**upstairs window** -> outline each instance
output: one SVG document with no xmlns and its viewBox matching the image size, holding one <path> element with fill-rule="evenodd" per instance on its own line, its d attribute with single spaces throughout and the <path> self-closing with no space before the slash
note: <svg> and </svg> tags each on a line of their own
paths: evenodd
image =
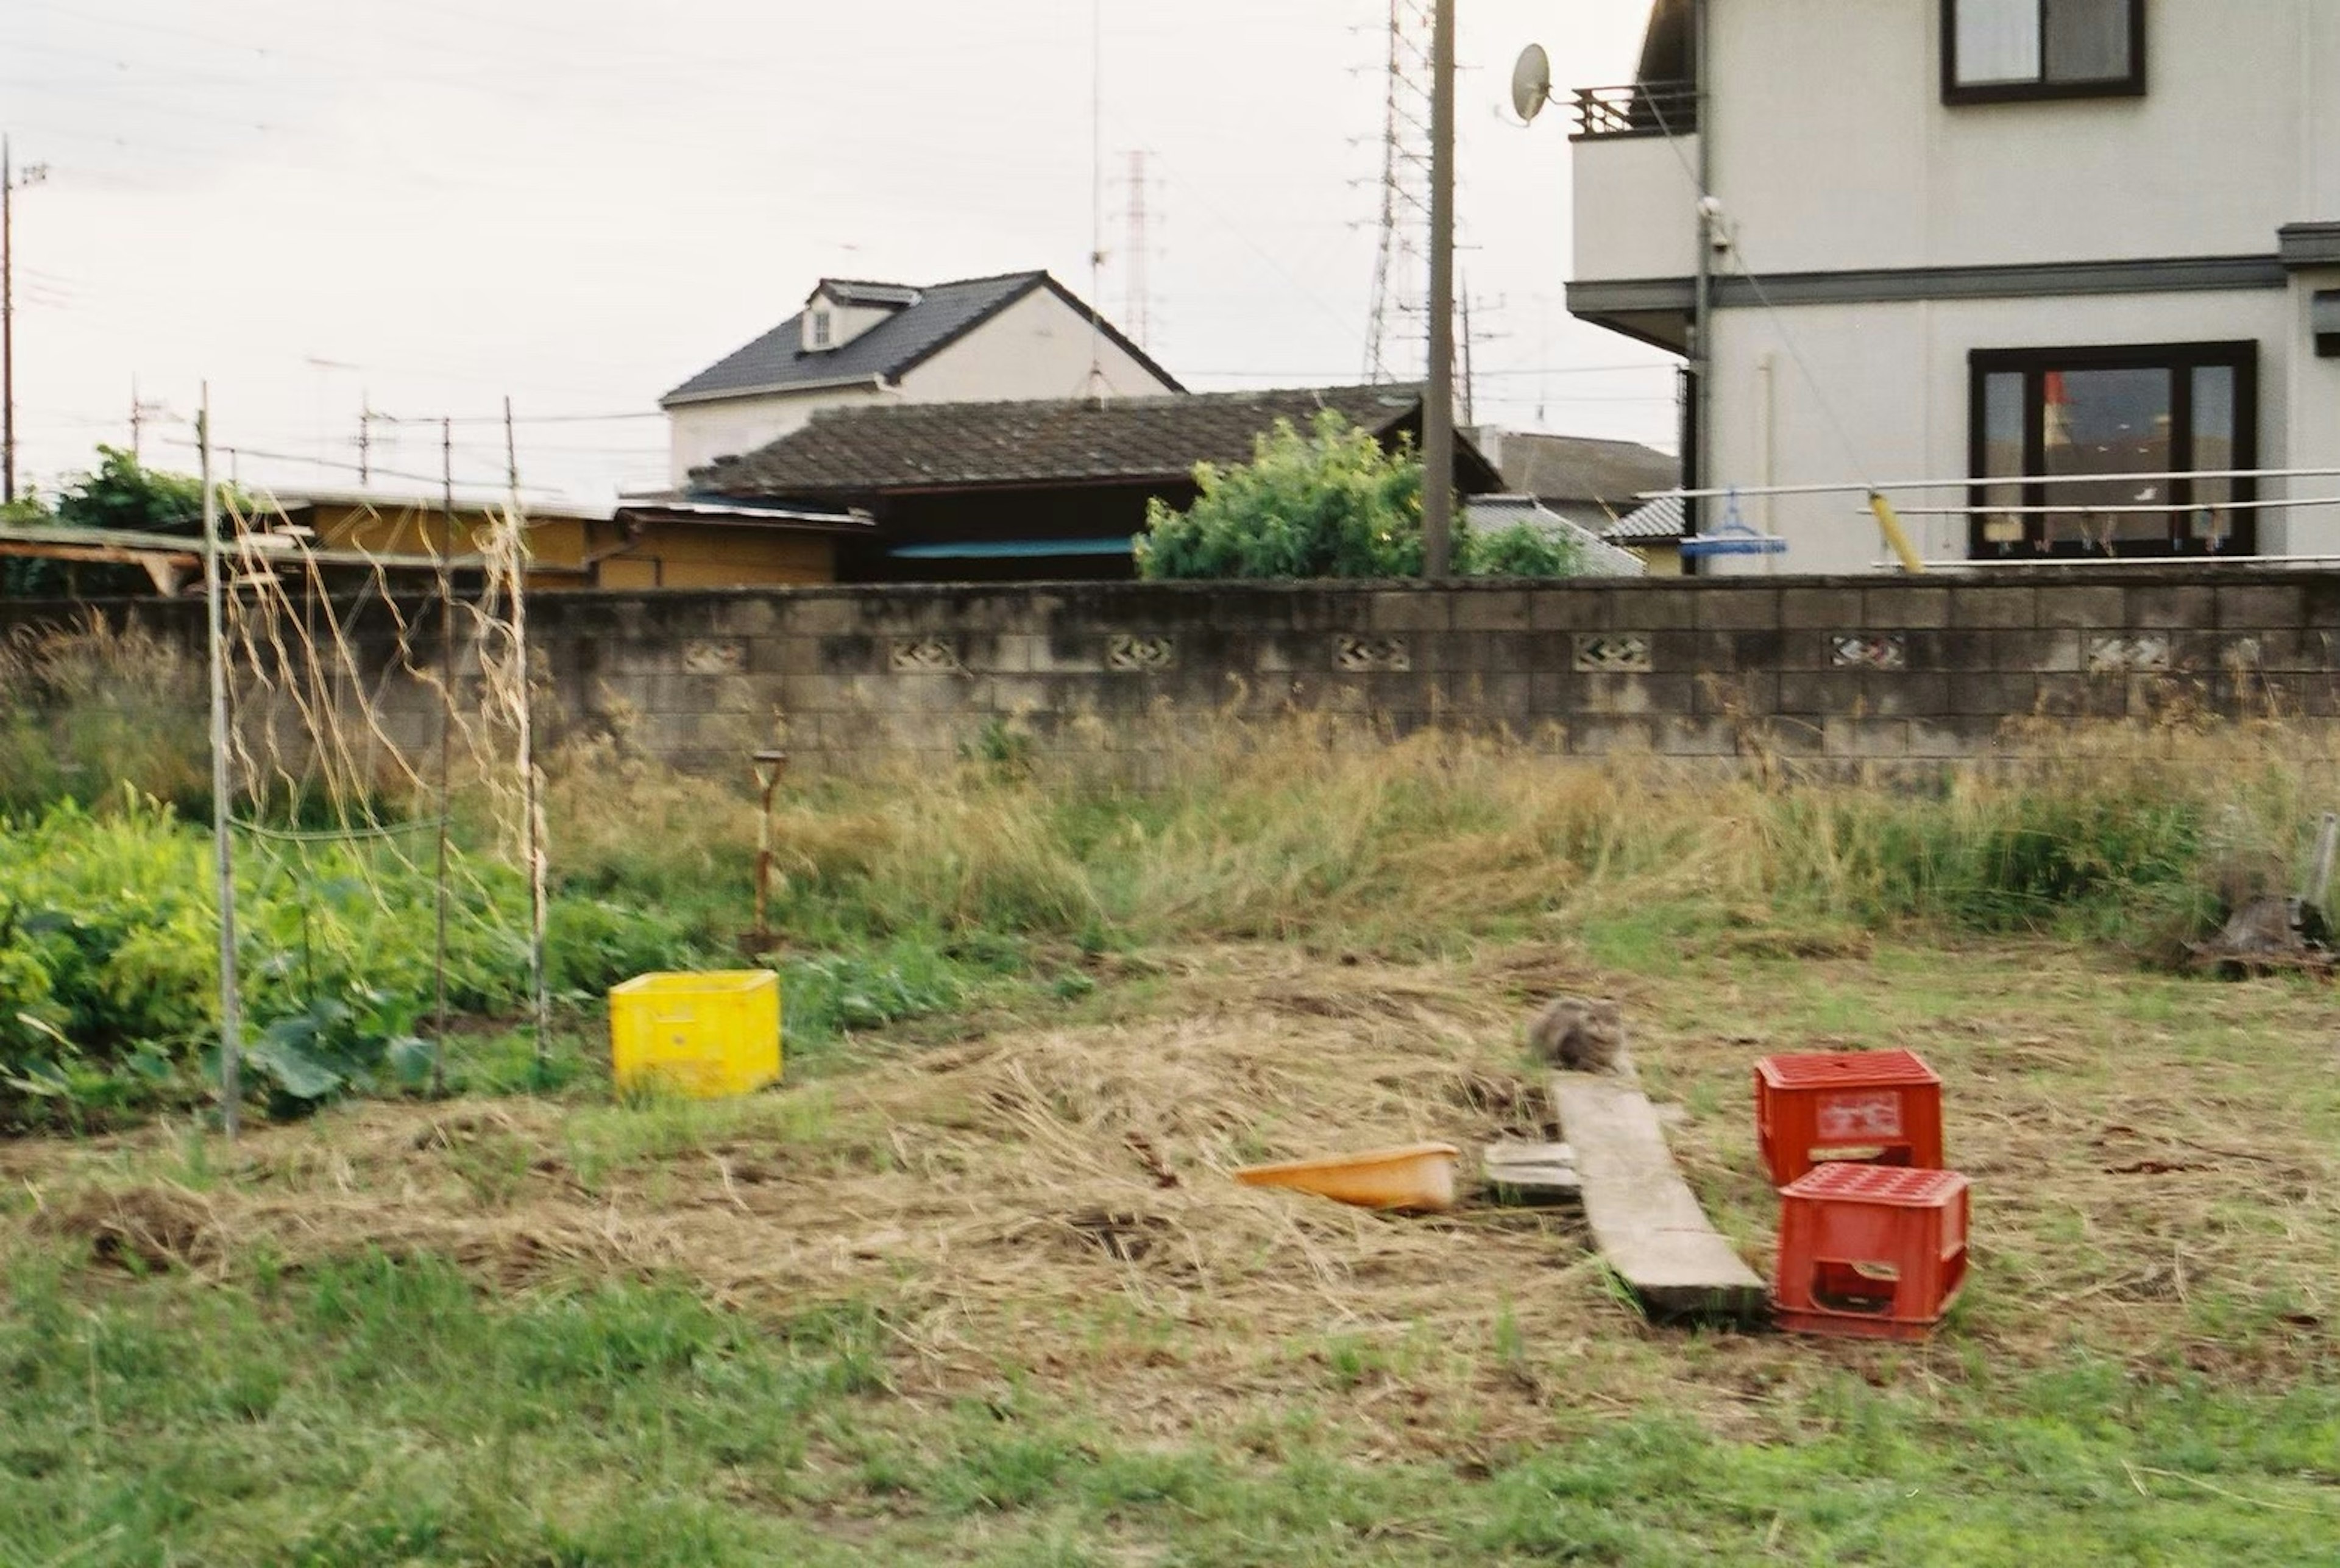
<svg viewBox="0 0 2340 1568">
<path fill-rule="evenodd" d="M 812 313 L 812 346 L 818 349 L 828 348 L 829 335 L 828 309 L 824 307 Z"/>
<path fill-rule="evenodd" d="M 1943 0 L 1944 98 L 1952 104 L 2036 98 L 2141 94 L 2145 90 L 2145 0 Z"/>
</svg>

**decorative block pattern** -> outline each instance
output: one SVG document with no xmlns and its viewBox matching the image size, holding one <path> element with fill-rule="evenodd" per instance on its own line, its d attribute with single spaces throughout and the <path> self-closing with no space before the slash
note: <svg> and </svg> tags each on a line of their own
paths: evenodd
<svg viewBox="0 0 2340 1568">
<path fill-rule="evenodd" d="M 1334 662 L 1336 669 L 1349 672 L 1405 672 L 1413 670 L 1413 657 L 1407 640 L 1399 637 L 1344 634 L 1334 639 Z"/>
<path fill-rule="evenodd" d="M 1830 663 L 1836 668 L 1860 668 L 1897 670 L 1908 668 L 1908 640 L 1905 635 L 1895 633 L 1876 634 L 1838 634 L 1830 639 Z"/>
<path fill-rule="evenodd" d="M 2340 719 L 2340 570 L 2301 567 L 2274 571 L 2198 561 L 2165 569 L 2069 566 L 2017 584 L 1996 577 L 1578 580 L 1560 586 L 1225 583 L 933 584 L 543 595 L 530 609 L 532 656 L 555 700 L 551 728 L 621 705 L 640 718 L 643 749 L 679 766 L 729 774 L 782 717 L 805 769 L 851 773 L 901 759 L 944 761 L 988 722 L 1016 719 L 1042 749 L 1106 748 L 1137 778 L 1155 766 L 1180 722 L 1209 723 L 1229 701 L 1262 717 L 1296 709 L 1400 735 L 1425 726 L 1505 729 L 1562 752 L 1592 755 L 1638 749 L 1736 768 L 1751 745 L 1825 770 L 2025 755 L 2055 741 L 2009 718 L 2147 718 L 2173 700 L 2206 714 L 2256 717 L 2276 709 L 2314 724 Z M 101 612 L 199 649 L 201 603 L 148 599 L 114 604 L 0 602 L 0 637 Z M 385 671 L 398 719 L 428 745 L 441 710 L 432 691 L 398 675 L 399 640 L 387 628 L 357 649 L 366 669 Z M 409 620 L 430 644 L 432 605 L 425 587 Z"/>
<path fill-rule="evenodd" d="M 699 675 L 735 674 L 745 670 L 748 662 L 749 648 L 747 639 L 689 639 L 682 646 L 680 661 L 684 673 Z"/>
<path fill-rule="evenodd" d="M 1650 637 L 1637 633 L 1580 633 L 1573 641 L 1573 669 L 1581 672 L 1639 673 L 1651 671 L 1654 668 Z"/>
<path fill-rule="evenodd" d="M 1177 662 L 1177 648 L 1175 639 L 1168 636 L 1115 633 L 1108 636 L 1106 661 L 1107 670 L 1133 672 L 1162 671 L 1175 669 Z"/>
<path fill-rule="evenodd" d="M 892 639 L 889 647 L 889 667 L 893 671 L 909 673 L 956 673 L 963 669 L 957 645 L 952 640 L 941 637 Z"/>
<path fill-rule="evenodd" d="M 2160 632 L 2093 635 L 2087 644 L 2087 670 L 2094 674 L 2166 672 L 2171 667 L 2171 640 L 2168 634 Z"/>
</svg>

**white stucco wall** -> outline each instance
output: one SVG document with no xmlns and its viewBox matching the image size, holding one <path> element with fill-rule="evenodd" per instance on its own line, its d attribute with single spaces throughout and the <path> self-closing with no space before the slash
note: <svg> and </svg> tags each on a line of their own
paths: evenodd
<svg viewBox="0 0 2340 1568">
<path fill-rule="evenodd" d="M 2301 361 L 2304 303 L 2292 290 L 2100 296 L 2054 300 L 1959 301 L 1721 311 L 1717 317 L 1709 482 L 1717 487 L 1946 480 L 1946 487 L 1925 497 L 1895 491 L 1897 506 L 1963 506 L 1967 502 L 1969 350 L 2254 339 L 2259 342 L 2259 461 L 2262 467 L 2340 466 L 2340 361 Z M 1884 545 L 1859 492 L 1741 501 L 1743 521 L 1788 539 L 1790 550 L 1780 557 L 1715 557 L 1701 571 L 1864 571 L 1885 561 Z M 2333 512 L 2299 521 L 2271 511 L 2261 516 L 2261 549 L 2298 552 L 2305 541 L 2335 537 Z M 1964 518 L 1909 518 L 1908 526 L 1929 559 L 1964 558 L 1968 538 Z M 2297 490 L 2264 486 L 2265 497 L 2340 494 L 2340 481 L 2299 481 Z"/>
<path fill-rule="evenodd" d="M 864 382 L 857 385 L 677 405 L 667 411 L 669 437 L 669 482 L 679 487 L 686 483 L 690 470 L 710 463 L 719 456 L 748 452 L 801 428 L 818 410 L 870 402 L 890 395 Z"/>
<path fill-rule="evenodd" d="M 2317 291 L 2340 290 L 2340 266 L 2296 273 L 2287 303 L 2287 334 L 2298 350 L 2291 356 L 2284 395 L 2288 407 L 2287 449 L 2293 467 L 2340 467 L 2340 360 L 2315 357 L 2308 326 L 2309 297 Z M 2284 519 L 2280 549 L 2287 554 L 2340 556 L 2340 507 L 2292 511 Z M 2340 496 L 2340 477 L 2295 481 L 2289 493 L 2295 496 Z M 2335 162 L 2340 162 L 2340 148 L 2335 148 Z M 2340 18 L 2340 6 L 2334 6 L 2334 15 Z"/>
<path fill-rule="evenodd" d="M 1715 65 L 1709 116 L 1715 189 L 1736 228 L 1749 266 L 1768 273 L 2272 253 L 2282 223 L 2340 215 L 2340 8 L 2328 0 L 2149 0 L 2146 96 L 1949 105 L 1942 103 L 1938 0 L 1710 0 Z"/>
<path fill-rule="evenodd" d="M 901 393 L 914 401 L 948 402 L 1068 398 L 1087 393 L 1093 333 L 1088 317 L 1070 308 L 1062 298 L 1045 287 L 1028 293 L 972 332 L 904 374 Z M 1171 389 L 1107 338 L 1103 342 L 1102 368 L 1107 396 L 1157 394 Z"/>
<path fill-rule="evenodd" d="M 1573 230 L 1573 276 L 1578 280 L 1623 280 L 1676 278 L 1690 276 L 1695 269 L 1698 137 L 1682 138 L 1678 144 L 1661 136 L 1621 136 L 1575 141 L 1571 146 L 1577 221 Z"/>
</svg>

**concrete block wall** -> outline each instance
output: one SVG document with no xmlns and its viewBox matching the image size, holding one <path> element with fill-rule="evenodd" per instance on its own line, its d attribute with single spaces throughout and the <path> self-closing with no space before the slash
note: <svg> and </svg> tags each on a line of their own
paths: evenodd
<svg viewBox="0 0 2340 1568">
<path fill-rule="evenodd" d="M 744 774 L 746 753 L 781 738 L 802 769 L 856 771 L 898 760 L 946 764 L 1000 728 L 1036 749 L 1165 750 L 1212 718 L 1316 710 L 1405 732 L 1431 724 L 1508 731 L 1559 751 L 1731 759 L 1753 751 L 1849 761 L 1959 760 L 2051 744 L 2057 721 L 2188 713 L 2331 720 L 2340 689 L 2340 572 L 2097 568 L 1928 579 L 1605 580 L 1562 585 L 1047 583 L 547 594 L 530 600 L 530 627 L 554 736 L 573 726 L 618 727 L 646 749 L 688 769 Z M 435 732 L 436 693 L 395 678 L 379 688 L 394 731 Z M 200 607 L 147 604 L 124 613 L 200 638 Z M 0 605 L 0 625 L 59 618 L 60 606 Z M 430 606 L 409 614 L 410 638 L 434 639 Z M 367 656 L 389 666 L 396 644 L 379 635 Z"/>
</svg>

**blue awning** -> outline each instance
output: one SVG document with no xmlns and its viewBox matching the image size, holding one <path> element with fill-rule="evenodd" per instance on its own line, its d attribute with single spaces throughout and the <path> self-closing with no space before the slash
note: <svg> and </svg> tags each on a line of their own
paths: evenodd
<svg viewBox="0 0 2340 1568">
<path fill-rule="evenodd" d="M 925 560 L 1009 559 L 1076 556 L 1088 557 L 1124 556 L 1133 553 L 1132 538 L 1122 538 L 945 541 L 900 545 L 888 550 L 890 558 Z"/>
</svg>

